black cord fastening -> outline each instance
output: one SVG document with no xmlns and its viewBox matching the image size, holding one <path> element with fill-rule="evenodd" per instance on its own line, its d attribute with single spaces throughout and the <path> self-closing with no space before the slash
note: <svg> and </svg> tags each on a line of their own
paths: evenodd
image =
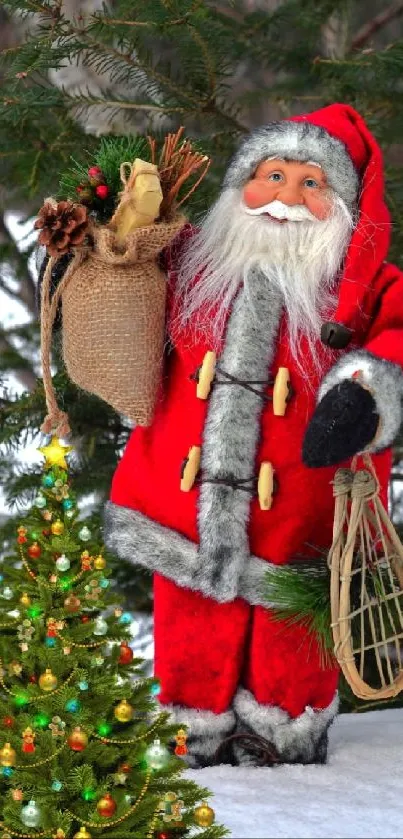
<svg viewBox="0 0 403 839">
<path fill-rule="evenodd" d="M 200 485 L 204 483 L 208 483 L 226 486 L 228 486 L 236 490 L 242 490 L 253 495 L 257 495 L 258 482 L 258 478 L 254 477 L 246 479 L 212 478 L 206 478 L 198 477 L 195 482 L 195 485 Z M 273 477 L 273 494 L 277 494 L 279 487 L 279 482 L 275 474 Z M 247 486 L 248 483 L 251 486 Z"/>
<path fill-rule="evenodd" d="M 221 385 L 230 385 L 232 384 L 240 386 L 250 391 L 256 395 L 267 401 L 272 401 L 272 395 L 265 393 L 252 386 L 255 385 L 260 385 L 264 387 L 274 387 L 274 378 L 270 377 L 266 380 L 242 380 L 225 371 L 217 365 L 216 368 L 216 374 L 219 373 L 224 377 L 225 381 L 221 381 L 215 376 L 213 380 L 214 386 Z M 202 364 L 189 376 L 190 380 L 198 382 Z"/>
<path fill-rule="evenodd" d="M 256 495 L 257 485 L 257 479 L 253 477 L 253 478 L 244 479 L 214 478 L 198 478 L 195 483 L 198 485 L 205 483 L 209 483 L 228 486 L 234 489 L 241 490 L 248 492 L 253 495 Z M 247 486 L 247 484 L 252 484 L 251 486 Z"/>
</svg>

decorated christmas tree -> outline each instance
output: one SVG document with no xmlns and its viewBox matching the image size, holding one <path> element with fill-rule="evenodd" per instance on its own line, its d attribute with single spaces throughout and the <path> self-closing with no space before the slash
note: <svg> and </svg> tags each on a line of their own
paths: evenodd
<svg viewBox="0 0 403 839">
<path fill-rule="evenodd" d="M 214 823 L 214 812 L 207 802 L 208 792 L 182 776 L 187 732 L 169 724 L 168 715 L 157 708 L 158 681 L 141 677 L 141 661 L 134 659 L 129 641 L 132 616 L 120 608 L 113 595 L 107 560 L 97 535 L 79 517 L 79 511 L 71 485 L 66 457 L 71 450 L 55 437 L 40 449 L 45 458 L 41 485 L 32 507 L 17 526 L 16 551 L 20 562 L 4 563 L 0 586 L 0 837 L 42 837 L 48 839 L 88 839 L 98 837 L 149 839 L 170 839 L 190 836 L 213 839 L 226 835 L 226 830 Z"/>
</svg>

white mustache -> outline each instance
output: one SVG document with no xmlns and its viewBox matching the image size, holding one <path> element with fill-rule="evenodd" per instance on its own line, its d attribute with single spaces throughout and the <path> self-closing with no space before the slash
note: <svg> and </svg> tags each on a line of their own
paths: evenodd
<svg viewBox="0 0 403 839">
<path fill-rule="evenodd" d="M 250 215 L 259 215 L 267 213 L 280 220 L 305 221 L 318 221 L 305 205 L 299 205 L 289 206 L 278 200 L 273 201 L 260 207 L 253 209 L 249 208 L 244 205 L 245 212 Z"/>
</svg>

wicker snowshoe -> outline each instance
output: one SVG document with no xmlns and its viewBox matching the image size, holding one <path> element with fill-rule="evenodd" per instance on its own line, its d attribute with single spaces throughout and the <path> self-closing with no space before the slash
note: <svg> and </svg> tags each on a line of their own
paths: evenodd
<svg viewBox="0 0 403 839">
<path fill-rule="evenodd" d="M 366 469 L 356 470 L 339 469 L 334 479 L 335 513 L 333 543 L 329 556 L 331 576 L 331 612 L 335 654 L 342 671 L 354 694 L 361 699 L 386 699 L 397 695 L 403 688 L 403 546 L 379 497 L 379 486 L 371 459 L 364 457 Z"/>
</svg>

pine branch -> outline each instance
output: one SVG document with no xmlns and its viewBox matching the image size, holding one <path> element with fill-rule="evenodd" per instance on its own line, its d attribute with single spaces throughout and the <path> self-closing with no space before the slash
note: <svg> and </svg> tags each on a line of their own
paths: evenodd
<svg viewBox="0 0 403 839">
<path fill-rule="evenodd" d="M 362 26 L 353 38 L 351 44 L 351 50 L 362 48 L 374 34 L 384 27 L 393 20 L 399 17 L 403 14 L 403 2 L 398 2 L 392 4 L 381 12 L 370 21 Z"/>
<path fill-rule="evenodd" d="M 27 260 L 25 255 L 19 252 L 17 245 L 6 225 L 4 220 L 4 216 L 0 216 L 0 241 L 4 240 L 13 252 L 12 261 L 16 266 L 16 278 L 19 284 L 18 291 L 14 291 L 5 284 L 4 279 L 0 280 L 3 290 L 9 295 L 19 300 L 27 309 L 31 314 L 36 315 L 36 299 L 35 284 L 27 265 Z"/>
<path fill-rule="evenodd" d="M 28 362 L 24 360 L 25 365 L 27 366 L 15 368 L 13 372 L 16 377 L 28 391 L 33 391 L 37 383 L 37 377 L 33 370 L 28 366 Z M 4 333 L 0 333 L 0 354 L 6 354 L 10 356 L 15 355 L 16 350 L 8 340 Z"/>
</svg>

